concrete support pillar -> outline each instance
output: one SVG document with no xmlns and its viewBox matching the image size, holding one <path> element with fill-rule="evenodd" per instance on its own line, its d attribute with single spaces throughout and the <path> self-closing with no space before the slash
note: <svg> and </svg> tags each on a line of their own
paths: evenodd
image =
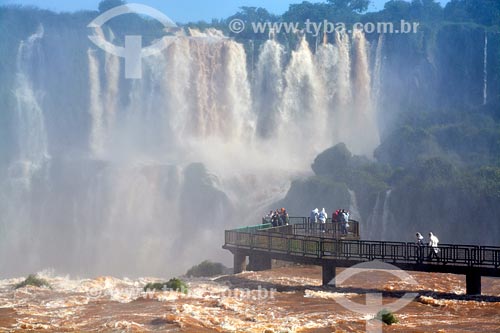
<svg viewBox="0 0 500 333">
<path fill-rule="evenodd" d="M 322 285 L 325 286 L 333 280 L 336 276 L 336 267 L 334 263 L 324 263 L 322 266 Z"/>
<path fill-rule="evenodd" d="M 475 270 L 472 270 L 466 273 L 466 289 L 467 295 L 481 295 L 481 273 Z"/>
<path fill-rule="evenodd" d="M 233 265 L 234 274 L 238 274 L 244 271 L 245 270 L 246 260 L 246 256 L 243 254 L 237 251 L 233 253 Z"/>
<path fill-rule="evenodd" d="M 249 256 L 249 264 L 247 268 L 248 270 L 255 271 L 259 271 L 268 270 L 272 268 L 272 261 L 270 256 L 265 254 L 257 254 Z"/>
</svg>

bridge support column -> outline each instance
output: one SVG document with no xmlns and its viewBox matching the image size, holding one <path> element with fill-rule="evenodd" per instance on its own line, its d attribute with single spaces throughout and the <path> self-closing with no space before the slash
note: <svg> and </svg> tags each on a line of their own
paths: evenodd
<svg viewBox="0 0 500 333">
<path fill-rule="evenodd" d="M 472 270 L 466 273 L 466 291 L 467 295 L 481 295 L 481 273 L 475 270 Z"/>
<path fill-rule="evenodd" d="M 244 271 L 245 269 L 246 260 L 246 256 L 243 254 L 237 251 L 233 253 L 233 270 L 234 274 L 238 274 Z"/>
<path fill-rule="evenodd" d="M 272 268 L 272 261 L 270 256 L 265 254 L 257 254 L 249 256 L 249 264 L 247 268 L 249 270 L 255 271 L 259 271 L 268 270 Z"/>
<path fill-rule="evenodd" d="M 336 276 L 336 268 L 335 264 L 331 263 L 324 263 L 322 266 L 322 285 L 325 286 L 329 284 Z"/>
</svg>

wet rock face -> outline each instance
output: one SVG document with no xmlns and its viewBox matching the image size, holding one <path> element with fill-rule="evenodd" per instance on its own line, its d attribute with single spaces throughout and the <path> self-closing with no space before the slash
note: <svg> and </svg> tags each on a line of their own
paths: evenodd
<svg viewBox="0 0 500 333">
<path fill-rule="evenodd" d="M 185 214 L 189 217 L 185 222 L 190 226 L 195 227 L 212 226 L 217 224 L 217 220 L 221 221 L 226 218 L 230 213 L 231 204 L 225 193 L 217 188 L 218 182 L 217 177 L 208 173 L 205 166 L 201 163 L 193 163 L 186 167 L 184 171 L 184 181 L 181 187 L 180 194 L 180 200 L 181 216 Z"/>
</svg>

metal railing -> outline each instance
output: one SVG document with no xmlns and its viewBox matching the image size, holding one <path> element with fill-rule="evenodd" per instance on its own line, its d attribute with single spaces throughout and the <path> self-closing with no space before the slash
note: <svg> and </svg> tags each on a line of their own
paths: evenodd
<svg viewBox="0 0 500 333">
<path fill-rule="evenodd" d="M 292 232 L 296 226 L 290 225 L 275 228 L 245 229 L 229 230 L 225 232 L 226 245 L 251 249 L 261 250 L 292 255 L 347 260 L 364 261 L 379 260 L 396 263 L 431 263 L 444 265 L 494 268 L 498 269 L 500 265 L 500 247 L 444 244 L 439 246 L 438 256 L 433 256 L 434 249 L 428 246 L 420 246 L 414 243 L 378 241 L 366 241 L 328 238 L 323 235 L 319 236 L 303 235 Z"/>
<path fill-rule="evenodd" d="M 306 223 L 295 224 L 293 233 L 296 234 L 306 235 L 310 234 L 314 235 L 325 234 L 324 237 L 329 237 L 337 239 L 360 239 L 360 233 L 359 222 L 354 220 L 350 220 L 347 224 L 339 222 L 332 222 L 329 218 L 325 224 L 319 223 L 310 223 L 308 218 Z"/>
</svg>

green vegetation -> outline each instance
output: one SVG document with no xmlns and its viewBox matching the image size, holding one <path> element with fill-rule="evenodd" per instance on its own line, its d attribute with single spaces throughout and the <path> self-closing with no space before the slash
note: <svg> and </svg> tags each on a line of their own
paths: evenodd
<svg viewBox="0 0 500 333">
<path fill-rule="evenodd" d="M 393 313 L 386 309 L 382 309 L 384 310 L 379 311 L 376 317 L 376 319 L 377 319 L 383 322 L 388 325 L 392 325 L 393 324 L 398 323 L 398 319 L 396 317 Z"/>
<path fill-rule="evenodd" d="M 51 288 L 50 284 L 45 280 L 36 276 L 36 274 L 30 274 L 25 280 L 15 285 L 15 289 L 24 288 L 22 287 L 30 286 Z"/>
<path fill-rule="evenodd" d="M 187 294 L 188 290 L 188 288 L 187 284 L 183 281 L 177 278 L 173 278 L 166 282 L 161 282 L 149 283 L 144 287 L 144 291 L 172 291 L 181 292 Z"/>
<path fill-rule="evenodd" d="M 223 274 L 228 269 L 224 265 L 220 263 L 216 263 L 206 260 L 201 263 L 192 267 L 187 271 L 186 275 L 190 277 L 210 277 Z"/>
</svg>

